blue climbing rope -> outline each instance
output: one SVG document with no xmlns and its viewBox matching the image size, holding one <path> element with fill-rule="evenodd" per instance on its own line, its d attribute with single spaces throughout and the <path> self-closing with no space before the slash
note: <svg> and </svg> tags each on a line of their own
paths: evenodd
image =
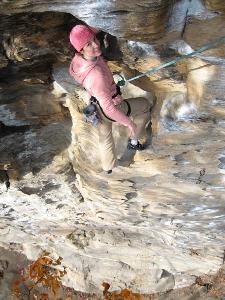
<svg viewBox="0 0 225 300">
<path fill-rule="evenodd" d="M 215 39 L 201 47 L 194 51 L 188 54 L 183 55 L 173 60 L 166 63 L 164 63 L 152 68 L 145 72 L 139 75 L 126 80 L 124 78 L 117 83 L 118 85 L 122 87 L 123 86 L 128 82 L 130 82 L 138 79 L 147 75 L 151 75 L 157 72 L 162 69 L 170 66 L 173 65 L 182 60 L 196 56 L 196 54 L 202 53 L 203 52 L 225 42 L 225 36 L 221 36 L 221 37 Z"/>
</svg>

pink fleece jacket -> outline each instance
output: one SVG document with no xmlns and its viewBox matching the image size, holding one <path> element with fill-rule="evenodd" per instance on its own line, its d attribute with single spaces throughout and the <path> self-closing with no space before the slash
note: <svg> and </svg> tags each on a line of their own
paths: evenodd
<svg viewBox="0 0 225 300">
<path fill-rule="evenodd" d="M 95 97 L 99 102 L 105 114 L 110 118 L 125 126 L 127 126 L 131 131 L 135 132 L 135 126 L 131 119 L 122 112 L 118 110 L 116 106 L 123 101 L 122 97 L 119 95 L 112 100 L 112 96 L 116 94 L 116 85 L 113 78 L 112 74 L 107 64 L 102 57 L 98 57 L 96 61 L 88 61 L 83 58 L 78 52 L 71 61 L 70 68 L 70 73 L 78 83 L 80 83 L 87 91 L 90 95 Z"/>
</svg>

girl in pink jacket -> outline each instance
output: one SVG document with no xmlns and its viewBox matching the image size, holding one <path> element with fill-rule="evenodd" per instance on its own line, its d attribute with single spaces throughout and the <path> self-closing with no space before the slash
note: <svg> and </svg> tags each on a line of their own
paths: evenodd
<svg viewBox="0 0 225 300">
<path fill-rule="evenodd" d="M 131 137 L 128 143 L 128 149 L 139 150 L 143 150 L 144 146 L 138 141 L 138 136 L 140 133 L 140 129 L 126 114 L 122 109 L 123 105 L 122 104 L 123 100 L 120 94 L 117 93 L 117 87 L 115 83 L 111 72 L 107 64 L 101 56 L 100 44 L 96 37 L 96 30 L 85 25 L 76 25 L 72 30 L 70 34 L 70 42 L 77 51 L 70 65 L 70 73 L 78 83 L 80 83 L 86 90 L 89 94 L 97 99 L 105 117 L 103 117 L 101 122 L 97 126 L 99 130 L 99 146 L 103 169 L 109 174 L 113 171 L 112 170 L 116 163 L 116 158 L 112 133 L 112 120 L 113 120 L 129 128 Z M 144 114 L 148 113 L 149 117 L 149 104 L 147 109 L 145 104 Z M 128 103 L 132 110 L 132 103 Z M 146 117 L 142 120 L 145 122 Z"/>
</svg>

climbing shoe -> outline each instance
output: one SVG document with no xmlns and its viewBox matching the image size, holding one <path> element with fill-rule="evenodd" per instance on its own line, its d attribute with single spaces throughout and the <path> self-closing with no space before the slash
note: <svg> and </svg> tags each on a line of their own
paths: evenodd
<svg viewBox="0 0 225 300">
<path fill-rule="evenodd" d="M 105 171 L 107 175 L 108 174 L 111 174 L 112 172 L 112 170 L 107 170 L 109 171 Z"/>
<path fill-rule="evenodd" d="M 136 150 L 141 151 L 145 149 L 145 145 L 142 144 L 138 141 L 136 145 L 133 145 L 131 142 L 131 140 L 128 141 L 127 149 L 132 150 Z"/>
</svg>

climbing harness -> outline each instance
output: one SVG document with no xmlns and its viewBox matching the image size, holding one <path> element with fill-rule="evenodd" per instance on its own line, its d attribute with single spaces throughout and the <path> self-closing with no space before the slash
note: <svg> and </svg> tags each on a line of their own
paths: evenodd
<svg viewBox="0 0 225 300">
<path fill-rule="evenodd" d="M 99 108 L 103 116 L 112 122 L 114 122 L 116 121 L 112 119 L 107 116 L 104 112 L 98 100 L 93 96 L 91 96 L 90 100 L 90 104 L 86 106 L 83 110 L 83 112 L 85 119 L 86 122 L 90 123 L 95 126 L 101 121 L 101 117 L 99 113 Z M 120 87 L 117 84 L 116 88 L 116 92 L 112 97 L 112 99 L 116 98 L 119 95 L 121 95 Z"/>
<path fill-rule="evenodd" d="M 121 79 L 117 83 L 118 86 L 122 87 L 126 85 L 126 83 L 136 80 L 143 77 L 147 75 L 151 75 L 156 73 L 160 70 L 164 68 L 168 67 L 175 64 L 180 61 L 185 60 L 185 59 L 197 56 L 197 54 L 201 53 L 216 46 L 225 42 L 225 36 L 221 36 L 221 37 L 215 39 L 201 47 L 194 51 L 188 54 L 183 55 L 173 60 L 166 63 L 161 64 L 155 67 L 150 68 L 149 70 L 137 76 L 127 79 L 123 78 L 122 75 L 116 72 L 114 74 L 120 75 Z M 201 59 L 204 59 L 204 57 L 201 57 Z M 209 59 L 208 59 L 209 61 L 211 60 Z M 207 56 L 206 59 L 207 61 Z"/>
<path fill-rule="evenodd" d="M 91 104 L 89 104 L 86 108 L 90 106 L 90 105 L 94 105 L 96 106 L 96 110 L 93 112 L 96 113 L 97 107 L 98 106 L 101 111 L 101 112 L 105 118 L 111 121 L 112 122 L 116 122 L 116 121 L 108 117 L 104 112 L 104 111 L 101 106 L 98 100 L 93 96 L 91 96 L 90 100 Z M 126 103 L 128 111 L 127 109 L 127 111 L 126 115 L 129 117 L 131 113 L 131 108 L 129 102 L 124 99 L 123 101 Z M 113 95 L 112 98 L 113 99 L 117 97 L 119 95 L 121 95 L 120 87 L 117 84 L 116 89 L 117 89 L 116 94 Z M 122 77 L 121 74 L 120 76 Z"/>
<path fill-rule="evenodd" d="M 98 108 L 99 108 L 101 112 L 104 117 L 112 122 L 116 122 L 116 121 L 108 117 L 104 112 L 98 100 L 93 96 L 91 96 L 90 100 L 90 104 L 86 106 L 83 110 L 83 112 L 85 119 L 86 122 L 90 123 L 95 126 L 101 121 L 101 117 L 99 113 Z M 116 92 L 112 97 L 112 99 L 116 98 L 119 95 L 121 95 L 120 87 L 117 85 L 116 87 L 117 91 Z M 128 110 L 126 115 L 129 117 L 131 112 L 131 108 L 129 102 L 128 103 L 125 99 L 124 101 L 127 105 Z"/>
</svg>

